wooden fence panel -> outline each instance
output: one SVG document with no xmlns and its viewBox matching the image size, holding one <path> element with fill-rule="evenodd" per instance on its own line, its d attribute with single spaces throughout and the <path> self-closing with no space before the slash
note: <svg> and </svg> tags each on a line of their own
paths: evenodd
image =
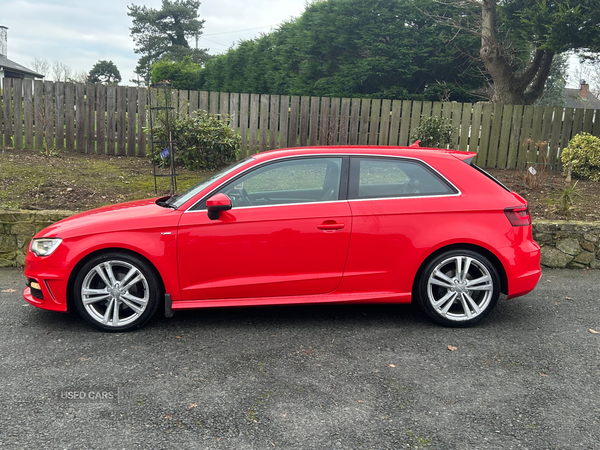
<svg viewBox="0 0 600 450">
<path fill-rule="evenodd" d="M 402 102 L 399 100 L 394 100 L 392 103 L 391 119 L 389 129 L 389 145 L 394 146 L 398 145 L 400 126 L 400 122 Z"/>
<path fill-rule="evenodd" d="M 421 117 L 422 101 L 413 101 L 411 113 L 410 129 L 409 136 L 409 144 L 407 145 L 411 145 L 415 142 L 414 135 L 417 127 L 418 127 Z"/>
<path fill-rule="evenodd" d="M 23 95 L 22 80 L 20 79 L 13 79 L 13 106 L 14 128 L 14 142 L 13 144 L 15 148 L 20 149 L 23 147 L 23 121 L 22 117 L 23 111 L 23 104 L 22 93 Z"/>
<path fill-rule="evenodd" d="M 65 138 L 66 150 L 69 152 L 75 152 L 75 117 L 74 113 L 75 97 L 75 84 L 68 82 L 70 83 L 65 83 Z"/>
<path fill-rule="evenodd" d="M 462 112 L 462 105 L 457 103 L 451 103 L 450 109 L 451 113 L 451 123 L 454 128 L 452 134 L 452 140 L 455 144 L 454 148 L 458 149 L 460 137 L 460 133 Z"/>
<path fill-rule="evenodd" d="M 477 163 L 485 167 L 517 168 L 540 160 L 540 153 L 552 163 L 559 163 L 559 153 L 574 135 L 583 131 L 600 135 L 600 112 L 582 109 L 503 105 L 345 98 L 281 96 L 178 90 L 171 89 L 169 99 L 177 116 L 192 115 L 199 109 L 231 116 L 230 126 L 242 136 L 241 156 L 268 149 L 310 145 L 410 145 L 421 117 L 445 117 L 458 128 L 454 147 L 477 152 Z M 146 154 L 147 138 L 143 131 L 149 121 L 145 107 L 149 99 L 147 89 L 44 81 L 4 79 L 0 108 L 0 141 L 6 146 L 43 149 L 45 138 L 49 147 L 64 148 L 68 151 L 93 152 L 133 156 Z M 536 144 L 546 141 L 546 146 Z"/>
<path fill-rule="evenodd" d="M 260 94 L 251 94 L 250 99 L 250 121 L 249 144 L 249 154 L 253 154 L 257 152 L 258 148 L 258 134 L 259 112 Z"/>
<path fill-rule="evenodd" d="M 271 95 L 270 101 L 269 122 L 269 149 L 274 149 L 278 148 L 278 125 L 280 112 L 279 109 L 279 105 L 280 99 L 278 95 Z"/>
<path fill-rule="evenodd" d="M 387 146 L 389 142 L 389 133 L 391 109 L 391 100 L 384 99 L 381 103 L 381 110 L 379 130 L 379 134 L 378 145 L 383 146 Z"/>
<path fill-rule="evenodd" d="M 146 134 L 144 130 L 147 126 L 147 117 L 146 113 L 147 99 L 147 90 L 143 88 L 137 88 L 137 94 L 138 102 L 137 106 L 138 110 L 137 123 L 137 156 L 144 157 L 146 156 Z"/>
<path fill-rule="evenodd" d="M 188 110 L 188 114 L 192 117 L 196 117 L 196 112 L 199 108 L 199 91 L 190 91 Z"/>
<path fill-rule="evenodd" d="M 338 145 L 348 145 L 348 139 L 350 116 L 350 108 L 351 100 L 348 98 L 344 98 L 340 100 L 340 106 L 339 127 L 338 125 L 339 132 Z"/>
<path fill-rule="evenodd" d="M 279 144 L 279 148 L 285 148 L 289 147 L 289 116 L 290 108 L 289 104 L 290 98 L 286 95 L 281 97 L 280 104 L 280 121 Z"/>
<path fill-rule="evenodd" d="M 552 164 L 556 164 L 560 146 L 560 142 L 561 130 L 563 124 L 564 108 L 554 108 L 554 114 L 551 128 L 549 144 L 549 157 L 548 161 Z"/>
<path fill-rule="evenodd" d="M 106 119 L 107 127 L 107 153 L 113 156 L 116 152 L 116 111 L 117 107 L 116 104 L 117 90 L 116 86 L 107 86 L 107 99 L 106 103 L 107 113 L 107 121 Z M 151 94 L 156 101 L 156 90 L 152 90 Z"/>
<path fill-rule="evenodd" d="M 219 92 L 210 92 L 209 99 L 209 113 L 213 114 L 217 114 L 218 112 L 219 98 Z"/>
<path fill-rule="evenodd" d="M 379 133 L 379 129 L 381 109 L 381 99 L 373 99 L 371 102 L 370 120 L 368 134 L 368 141 L 369 145 L 377 145 L 378 141 Z"/>
<path fill-rule="evenodd" d="M 582 131 L 587 133 L 591 133 L 592 129 L 593 122 L 593 118 L 595 110 L 591 109 L 587 109 L 584 111 L 584 115 Z"/>
<path fill-rule="evenodd" d="M 594 121 L 592 129 L 592 134 L 596 136 L 600 136 L 600 111 L 598 110 L 596 110 Z"/>
<path fill-rule="evenodd" d="M 409 142 L 410 138 L 410 130 L 411 114 L 412 102 L 408 100 L 402 100 L 402 107 L 400 127 L 399 141 L 398 145 L 403 146 L 407 146 Z"/>
<path fill-rule="evenodd" d="M 262 94 L 260 97 L 260 108 L 259 115 L 260 119 L 259 126 L 259 152 L 267 150 L 268 131 L 269 115 L 269 109 L 270 99 L 268 94 Z"/>
<path fill-rule="evenodd" d="M 359 122 L 360 118 L 360 109 L 361 99 L 351 99 L 351 107 L 349 131 L 348 145 L 356 145 L 358 142 Z"/>
<path fill-rule="evenodd" d="M 469 146 L 468 150 L 474 152 L 479 152 L 480 140 L 482 115 L 483 103 L 477 103 L 473 105 L 472 118 L 472 123 L 470 133 L 469 142 Z M 434 107 L 435 110 L 435 104 Z"/>
<path fill-rule="evenodd" d="M 320 107 L 319 97 L 311 97 L 309 127 L 309 145 L 313 146 L 317 145 L 318 136 L 319 136 L 318 130 L 319 118 L 319 105 Z"/>
<path fill-rule="evenodd" d="M 310 108 L 310 97 L 306 96 L 302 96 L 300 102 L 301 102 L 300 117 L 300 121 L 299 138 L 300 146 L 306 146 L 308 141 L 308 132 Z"/>
<path fill-rule="evenodd" d="M 528 150 L 531 144 L 531 135 L 532 121 L 534 109 L 533 105 L 528 105 L 524 107 L 522 123 L 517 160 L 517 164 L 516 167 L 519 168 L 524 167 L 527 161 L 528 154 Z"/>
<path fill-rule="evenodd" d="M 339 141 L 339 120 L 341 101 L 340 97 L 331 99 L 330 111 L 330 115 L 329 132 L 331 145 L 338 145 Z"/>
<path fill-rule="evenodd" d="M 219 113 L 220 114 L 224 116 L 228 114 L 229 114 L 229 95 L 230 94 L 221 92 L 220 94 Z"/>
<path fill-rule="evenodd" d="M 45 148 L 48 150 L 54 148 L 54 85 L 52 81 L 44 81 L 43 86 L 44 95 L 43 114 L 43 118 L 42 125 L 44 129 Z"/>
<path fill-rule="evenodd" d="M 33 85 L 32 80 L 28 79 L 24 79 L 23 81 L 24 99 L 23 103 L 24 111 L 24 120 L 25 148 L 29 149 L 33 148 L 33 97 L 32 93 Z"/>
<path fill-rule="evenodd" d="M 513 169 L 517 167 L 518 151 L 519 150 L 520 134 L 522 126 L 523 114 L 523 105 L 515 105 L 513 109 L 512 126 L 510 133 L 510 137 L 508 149 L 508 154 L 506 160 L 506 168 Z"/>
<path fill-rule="evenodd" d="M 64 82 L 56 82 L 55 86 L 55 148 L 60 150 L 64 149 L 64 145 L 65 127 L 64 123 L 65 119 L 64 103 L 64 99 L 65 91 Z"/>
<path fill-rule="evenodd" d="M 469 103 L 464 103 L 462 106 L 462 113 L 461 123 L 459 131 L 458 149 L 462 151 L 467 151 L 469 147 L 470 133 L 472 132 L 471 125 L 472 123 L 473 105 Z"/>
<path fill-rule="evenodd" d="M 96 150 L 98 154 L 106 154 L 106 86 L 99 83 L 96 87 L 96 121 L 95 125 L 96 129 Z"/>
<path fill-rule="evenodd" d="M 136 156 L 136 134 L 137 97 L 137 89 L 134 87 L 127 87 L 127 145 L 126 152 L 127 156 Z"/>
<path fill-rule="evenodd" d="M 477 164 L 483 167 L 486 167 L 487 156 L 489 148 L 490 142 L 491 129 L 493 110 L 493 105 L 489 103 L 483 105 L 482 112 L 482 118 L 481 133 L 479 143 L 478 154 L 475 160 Z"/>
<path fill-rule="evenodd" d="M 239 129 L 239 93 L 230 93 L 229 104 L 230 128 L 236 133 Z"/>
<path fill-rule="evenodd" d="M 371 99 L 362 99 L 361 104 L 360 114 L 359 133 L 358 143 L 361 145 L 366 145 L 368 141 L 368 130 L 369 126 Z"/>
<path fill-rule="evenodd" d="M 4 147 L 13 147 L 12 116 L 12 78 L 6 78 L 6 77 L 2 79 L 3 85 L 3 119 L 4 127 L 3 131 L 4 141 Z M 0 136 L 0 144 L 2 141 L 2 136 Z"/>
<path fill-rule="evenodd" d="M 490 132 L 489 143 L 486 162 L 484 164 L 485 167 L 496 168 L 497 156 L 502 125 L 503 105 L 498 104 L 494 104 L 493 107 L 491 131 Z"/>
<path fill-rule="evenodd" d="M 248 133 L 249 119 L 249 112 L 250 94 L 240 94 L 240 106 L 239 110 L 240 120 L 240 125 L 239 132 L 242 140 L 240 157 L 244 158 L 248 155 L 249 147 Z"/>
<path fill-rule="evenodd" d="M 582 109 L 576 109 L 575 112 L 573 124 L 573 130 L 572 132 L 573 136 L 581 133 L 583 126 L 583 120 L 584 110 Z"/>
<path fill-rule="evenodd" d="M 542 141 L 543 129 L 543 122 L 544 110 L 543 106 L 538 108 L 535 108 L 532 121 L 531 140 L 528 153 L 527 160 L 529 163 L 533 163 L 538 162 L 538 152 L 537 148 L 538 142 Z"/>
<path fill-rule="evenodd" d="M 497 159 L 496 168 L 506 168 L 509 144 L 514 107 L 513 105 L 504 105 L 502 116 L 500 139 L 499 146 L 496 154 Z"/>
<path fill-rule="evenodd" d="M 117 140 L 117 155 L 126 155 L 126 100 L 127 88 L 124 86 L 117 86 L 117 110 L 116 114 Z"/>
<path fill-rule="evenodd" d="M 329 141 L 329 137 L 330 132 L 329 128 L 330 98 L 328 97 L 322 97 L 320 101 L 321 107 L 320 117 L 319 132 L 319 145 L 332 145 Z"/>
<path fill-rule="evenodd" d="M 199 109 L 205 111 L 209 112 L 208 102 L 209 104 L 209 93 L 205 91 L 201 91 L 199 94 Z"/>
<path fill-rule="evenodd" d="M 299 124 L 300 102 L 300 96 L 292 96 L 290 100 L 290 111 L 288 141 L 288 145 L 292 147 L 298 146 L 298 128 Z"/>
</svg>

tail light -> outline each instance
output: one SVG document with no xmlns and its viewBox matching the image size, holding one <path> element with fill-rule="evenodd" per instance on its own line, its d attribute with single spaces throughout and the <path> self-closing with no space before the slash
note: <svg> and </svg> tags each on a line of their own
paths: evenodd
<svg viewBox="0 0 600 450">
<path fill-rule="evenodd" d="M 531 219 L 528 208 L 527 206 L 522 206 L 518 207 L 510 207 L 505 209 L 505 214 L 512 226 L 527 226 L 531 225 Z"/>
</svg>

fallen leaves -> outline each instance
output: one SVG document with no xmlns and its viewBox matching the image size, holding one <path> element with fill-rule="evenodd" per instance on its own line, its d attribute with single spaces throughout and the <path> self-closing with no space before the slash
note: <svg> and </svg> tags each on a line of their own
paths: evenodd
<svg viewBox="0 0 600 450">
<path fill-rule="evenodd" d="M 5 293 L 13 293 L 17 291 L 14 289 L 5 289 L 1 291 L 0 292 Z"/>
<path fill-rule="evenodd" d="M 390 367 L 394 368 L 397 367 L 393 364 L 389 364 Z"/>
<path fill-rule="evenodd" d="M 592 329 L 590 328 L 588 331 L 592 334 L 600 334 L 600 332 Z"/>
<path fill-rule="evenodd" d="M 450 351 L 456 351 L 458 348 L 454 346 L 450 345 L 448 345 L 447 349 Z"/>
</svg>

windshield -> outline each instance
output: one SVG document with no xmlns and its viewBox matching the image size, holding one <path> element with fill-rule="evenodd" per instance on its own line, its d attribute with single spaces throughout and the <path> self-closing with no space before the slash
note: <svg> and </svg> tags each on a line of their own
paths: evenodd
<svg viewBox="0 0 600 450">
<path fill-rule="evenodd" d="M 199 192 L 211 184 L 217 179 L 233 171 L 246 163 L 253 158 L 249 157 L 234 163 L 217 172 L 181 194 L 173 197 L 168 201 L 168 205 L 173 207 L 178 208 Z"/>
</svg>

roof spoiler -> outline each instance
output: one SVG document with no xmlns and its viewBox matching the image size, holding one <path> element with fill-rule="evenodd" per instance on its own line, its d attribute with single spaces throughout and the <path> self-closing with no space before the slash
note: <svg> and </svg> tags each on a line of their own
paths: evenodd
<svg viewBox="0 0 600 450">
<path fill-rule="evenodd" d="M 473 161 L 473 159 L 477 156 L 476 152 L 461 151 L 453 150 L 448 150 L 446 151 L 456 158 L 464 162 L 469 165 L 471 165 Z"/>
</svg>

